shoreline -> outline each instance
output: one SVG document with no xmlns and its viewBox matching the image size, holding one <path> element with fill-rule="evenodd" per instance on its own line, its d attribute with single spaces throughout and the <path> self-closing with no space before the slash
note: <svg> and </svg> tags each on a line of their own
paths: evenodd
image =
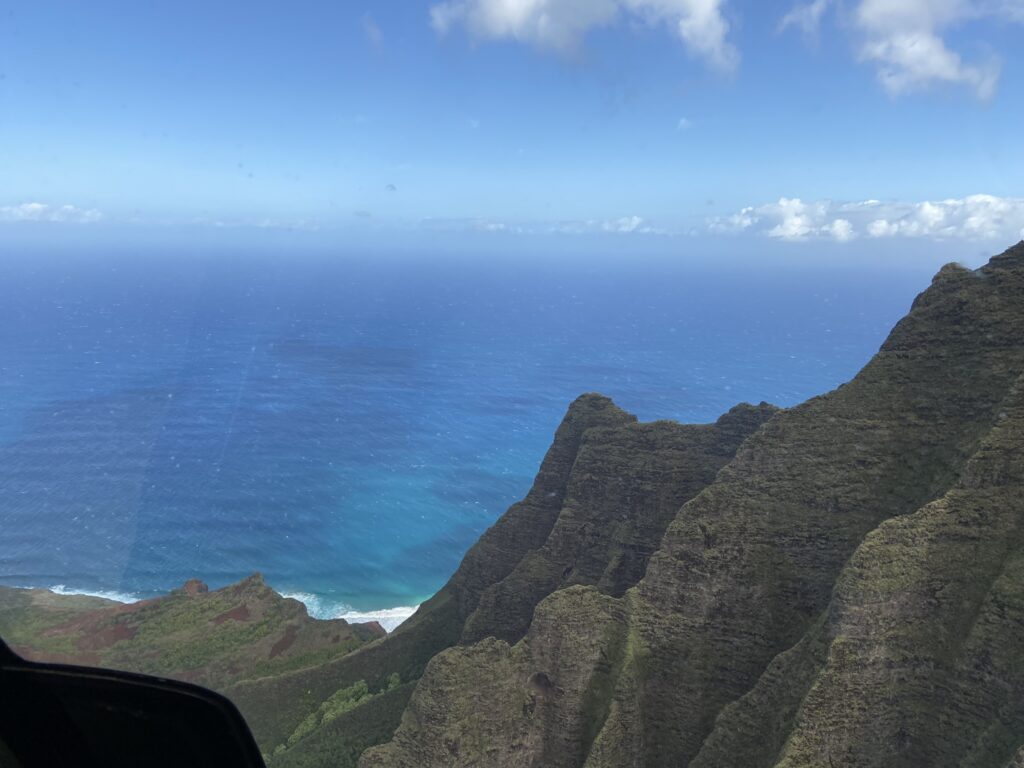
<svg viewBox="0 0 1024 768">
<path fill-rule="evenodd" d="M 311 618 L 322 620 L 343 619 L 351 624 L 376 622 L 389 634 L 415 613 L 419 605 L 390 607 L 357 611 L 346 603 L 333 601 L 311 593 L 296 591 L 282 591 L 268 585 L 283 598 L 292 599 L 302 603 Z M 120 591 L 69 587 L 63 583 L 46 586 L 16 586 L 11 588 L 30 590 L 44 590 L 60 596 L 84 596 L 98 598 L 121 604 L 133 604 L 143 600 L 166 596 L 169 592 L 150 597 Z"/>
</svg>

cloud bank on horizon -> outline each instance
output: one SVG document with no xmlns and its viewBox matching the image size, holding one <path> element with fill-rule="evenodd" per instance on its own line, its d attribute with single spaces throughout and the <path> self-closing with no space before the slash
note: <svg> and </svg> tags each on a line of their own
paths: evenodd
<svg viewBox="0 0 1024 768">
<path fill-rule="evenodd" d="M 535 221 L 507 221 L 490 218 L 429 218 L 407 223 L 405 227 L 435 232 L 470 232 L 513 235 L 555 235 L 570 236 L 593 235 L 685 237 L 720 236 L 762 237 L 787 242 L 832 241 L 844 244 L 861 239 L 875 240 L 899 238 L 928 239 L 938 241 L 984 241 L 1024 239 L 1024 199 L 978 194 L 960 198 L 918 202 L 868 200 L 848 202 L 826 200 L 812 201 L 784 197 L 773 203 L 745 207 L 733 215 L 710 217 L 700 227 L 672 228 L 635 214 L 607 219 Z M 66 225 L 94 223 L 106 219 L 99 210 L 84 210 L 71 205 L 55 206 L 36 202 L 0 208 L 0 222 L 22 222 Z M 326 222 L 263 220 L 248 221 L 196 220 L 190 223 L 198 226 L 338 232 L 346 227 Z"/>
<path fill-rule="evenodd" d="M 84 224 L 99 222 L 104 217 L 100 211 L 93 209 L 84 209 L 71 205 L 60 205 L 56 206 L 38 202 L 28 202 L 17 205 L 0 206 L 0 222 L 24 222 L 77 223 Z"/>
<path fill-rule="evenodd" d="M 778 202 L 744 209 L 730 216 L 711 218 L 707 223 L 708 231 L 721 234 L 748 233 L 788 241 L 823 239 L 847 242 L 860 238 L 928 238 L 938 240 L 960 239 L 967 240 L 1024 239 L 1024 198 L 1009 198 L 978 194 L 959 199 L 917 202 L 885 202 L 874 200 L 841 203 L 830 201 L 805 202 L 796 198 L 782 198 Z"/>
<path fill-rule="evenodd" d="M 843 243 L 864 239 L 912 238 L 939 241 L 1012 241 L 1024 239 L 1024 199 L 978 194 L 964 197 L 922 202 L 868 200 L 848 202 L 824 200 L 806 202 L 798 198 L 781 198 L 778 202 L 746 207 L 733 215 L 708 218 L 701 227 L 673 229 L 638 215 L 623 216 L 617 219 L 528 223 L 487 220 L 426 221 L 420 224 L 432 229 L 463 230 L 517 234 L 549 234 L 572 235 L 596 234 L 682 236 L 754 236 L 789 242 L 828 240 Z"/>
</svg>

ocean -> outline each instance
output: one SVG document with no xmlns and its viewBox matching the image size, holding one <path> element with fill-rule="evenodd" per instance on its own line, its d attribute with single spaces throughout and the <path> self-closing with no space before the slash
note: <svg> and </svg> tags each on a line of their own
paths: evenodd
<svg viewBox="0 0 1024 768">
<path fill-rule="evenodd" d="M 470 545 L 509 505 L 524 495 L 568 404 L 582 392 L 600 391 L 640 418 L 708 422 L 741 400 L 791 406 L 849 380 L 870 357 L 922 288 L 935 265 L 889 271 L 828 264 L 781 266 L 698 263 L 676 260 L 412 257 L 135 253 L 3 257 L 0 275 L 0 584 L 105 594 L 127 600 L 161 594 L 193 577 L 219 587 L 259 570 L 276 590 L 298 597 L 318 616 L 385 617 L 391 626 L 445 583 Z"/>
</svg>

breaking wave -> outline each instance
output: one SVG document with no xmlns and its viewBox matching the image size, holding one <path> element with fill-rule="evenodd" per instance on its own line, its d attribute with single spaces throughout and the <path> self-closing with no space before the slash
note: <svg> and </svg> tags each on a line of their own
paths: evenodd
<svg viewBox="0 0 1024 768">
<path fill-rule="evenodd" d="M 45 588 L 52 592 L 59 595 L 77 595 L 101 598 L 121 603 L 133 603 L 138 602 L 144 598 L 141 596 L 123 592 L 100 590 L 96 590 L 69 588 L 62 584 L 58 584 Z"/>
<path fill-rule="evenodd" d="M 343 619 L 351 623 L 377 622 L 389 633 L 415 613 L 419 606 L 404 606 L 366 611 L 356 611 L 346 603 L 327 600 L 314 594 L 302 592 L 281 592 L 282 596 L 300 601 L 305 605 L 310 616 L 319 619 Z"/>
</svg>

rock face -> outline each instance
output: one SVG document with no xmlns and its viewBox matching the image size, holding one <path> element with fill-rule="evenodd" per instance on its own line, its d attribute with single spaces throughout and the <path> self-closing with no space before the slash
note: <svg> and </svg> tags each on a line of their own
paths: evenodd
<svg viewBox="0 0 1024 768">
<path fill-rule="evenodd" d="M 575 585 L 590 585 L 599 593 L 617 598 L 638 581 L 679 507 L 700 492 L 733 457 L 742 442 L 777 412 L 772 406 L 738 406 L 712 425 L 686 426 L 668 422 L 641 424 L 604 397 L 592 394 L 579 397 L 570 407 L 527 497 L 510 508 L 468 553 L 448 584 L 387 639 L 319 667 L 242 684 L 229 690 L 268 751 L 284 741 L 308 714 L 337 691 L 363 680 L 373 689 L 382 689 L 393 674 L 404 684 L 386 692 L 379 702 L 372 739 L 366 736 L 364 712 L 357 708 L 306 736 L 301 743 L 272 760 L 272 765 L 353 765 L 346 756 L 392 736 L 414 686 L 430 659 L 447 648 L 494 636 L 513 643 L 528 631 L 537 605 L 554 592 Z"/>
<path fill-rule="evenodd" d="M 660 463 L 670 442 L 667 431 L 643 460 L 639 425 L 618 424 L 585 432 L 551 531 L 512 567 L 505 557 L 467 615 L 459 645 L 432 658 L 391 742 L 364 752 L 360 767 L 501 766 L 629 767 L 1020 766 L 1024 740 L 1024 252 L 1022 243 L 977 271 L 945 266 L 865 369 L 841 389 L 790 410 L 777 412 L 747 438 L 710 483 L 682 477 Z M 627 466 L 667 480 L 658 492 L 645 493 L 643 480 L 616 485 Z M 672 517 L 653 550 L 631 545 L 650 523 Z M 607 545 L 612 557 L 588 559 Z M 679 505 L 663 519 L 661 506 Z"/>
<path fill-rule="evenodd" d="M 0 590 L 0 632 L 29 654 L 161 672 L 168 668 L 219 687 L 236 701 L 252 726 L 270 767 L 452 768 L 821 768 L 1024 768 L 1024 242 L 975 272 L 953 265 L 943 268 L 866 368 L 850 383 L 791 410 L 741 404 L 712 425 L 641 424 L 601 395 L 584 395 L 571 405 L 528 495 L 482 536 L 447 585 L 394 634 L 381 638 L 374 627 L 312 622 L 299 604 L 274 595 L 257 577 L 216 593 L 192 582 L 165 599 L 126 607 L 95 600 Z M 352 645 L 325 651 L 323 641 L 335 631 Z"/>
<path fill-rule="evenodd" d="M 710 484 L 719 470 L 732 459 L 740 444 L 776 411 L 765 403 L 760 406 L 738 406 L 712 425 L 682 425 L 668 421 L 648 424 L 629 423 L 588 428 L 581 437 L 563 490 L 555 497 L 561 505 L 544 541 L 522 555 L 508 573 L 485 589 L 467 620 L 461 638 L 463 644 L 490 636 L 514 642 L 527 632 L 536 604 L 557 589 L 573 585 L 594 585 L 603 593 L 620 596 L 643 576 L 649 560 L 680 506 Z M 615 412 L 619 410 L 608 400 L 591 394 L 576 403 Z"/>
</svg>

